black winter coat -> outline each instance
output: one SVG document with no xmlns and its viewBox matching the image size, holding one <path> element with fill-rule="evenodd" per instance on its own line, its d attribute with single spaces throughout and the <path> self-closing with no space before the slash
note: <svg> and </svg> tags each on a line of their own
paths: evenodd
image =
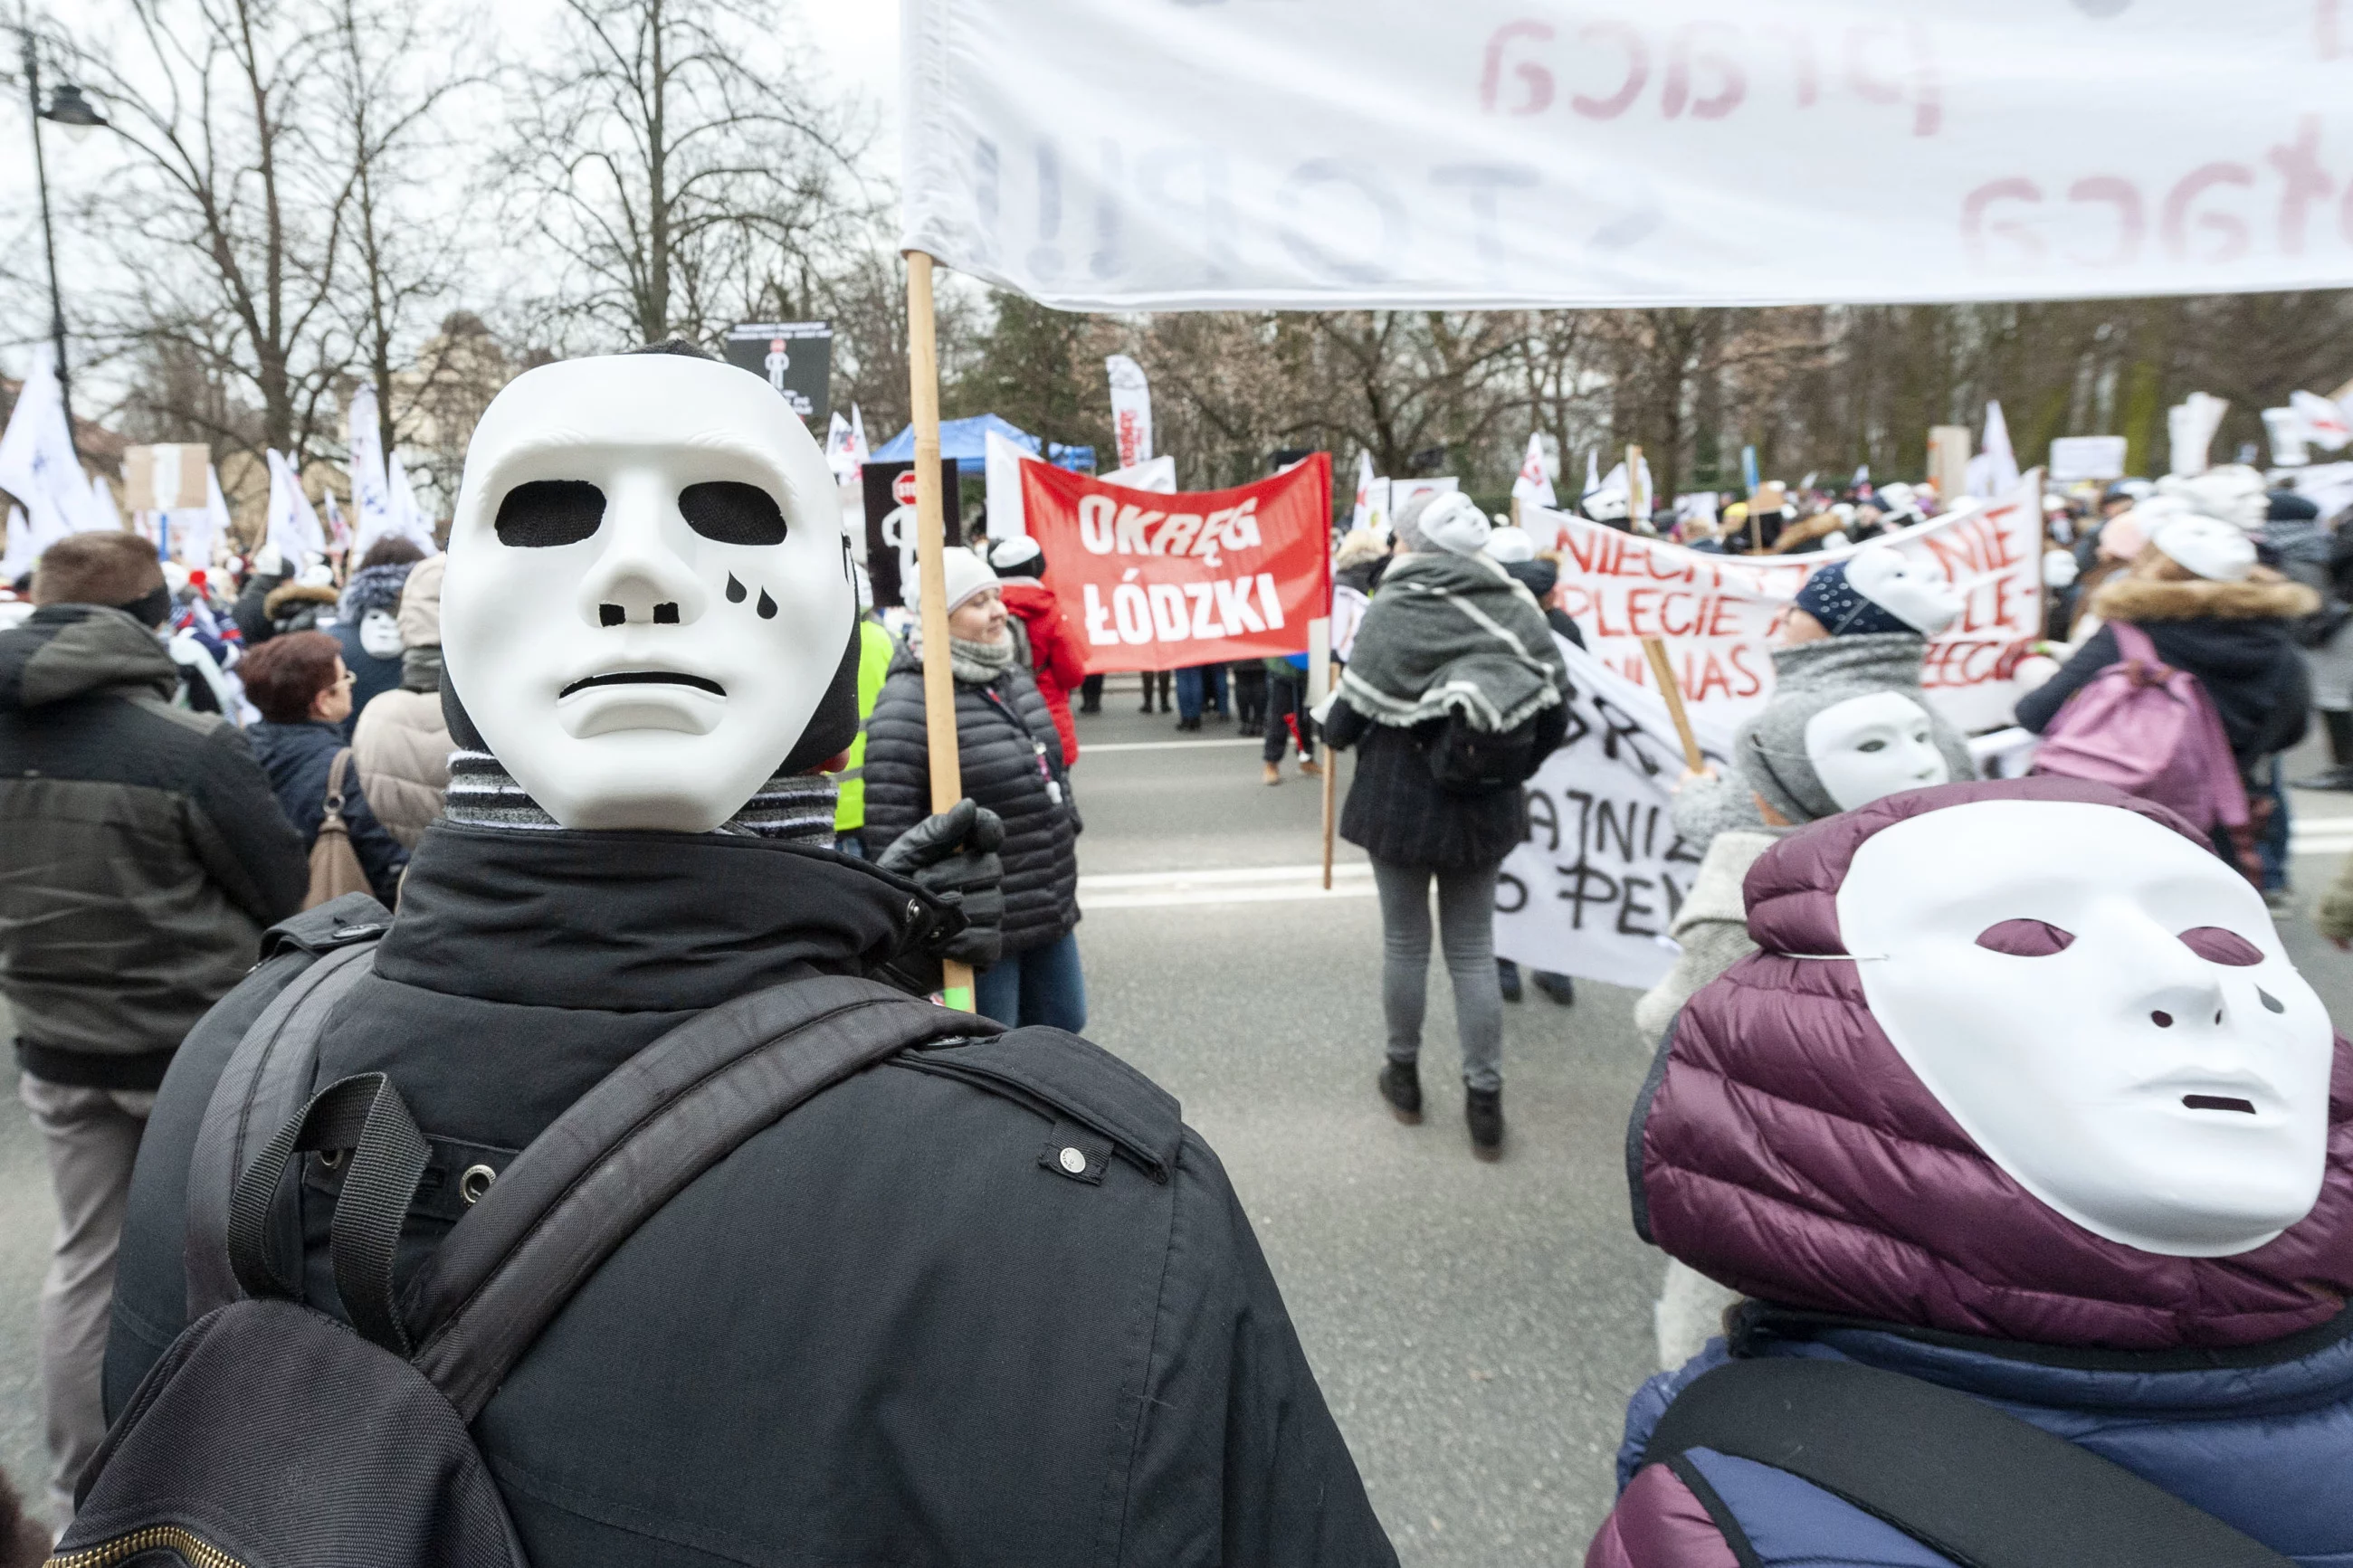
<svg viewBox="0 0 2353 1568">
<path fill-rule="evenodd" d="M 1003 952 L 1008 956 L 1052 944 L 1079 922 L 1075 838 L 1080 827 L 1056 727 L 1030 674 L 1017 666 L 987 686 L 956 681 L 956 715 L 964 794 L 998 815 L 1005 822 Z M 903 648 L 894 659 L 867 725 L 865 846 L 871 858 L 932 813 L 922 663 Z M 1038 743 L 1044 745 L 1047 771 L 1041 772 Z"/>
<path fill-rule="evenodd" d="M 37 609 L 26 624 L 0 635 L 0 986 L 13 1007 L 20 1064 L 51 1082 L 132 1089 L 153 1089 L 185 1035 L 254 964 L 264 928 L 299 909 L 308 886 L 301 843 L 284 818 L 243 734 L 223 719 L 171 706 L 179 671 L 153 633 L 120 609 L 63 604 Z"/>
<path fill-rule="evenodd" d="M 2109 579 L 2094 593 L 2090 609 L 2105 621 L 2127 620 L 2147 634 L 2163 660 L 2197 677 L 2212 700 L 2235 757 L 2244 770 L 2299 742 L 2306 731 L 2311 695 L 2308 669 L 2294 639 L 2294 619 L 2319 608 L 2319 595 L 2301 584 L 2279 581 L 2179 582 L 2125 576 Z M 2104 624 L 2047 683 L 2019 700 L 2015 712 L 2020 726 L 2042 733 L 2072 695 L 2120 657 L 2114 633 Z"/>
<path fill-rule="evenodd" d="M 1500 863 L 1528 834 L 1525 791 L 1515 789 L 1475 796 L 1450 793 L 1438 786 L 1422 747 L 1446 722 L 1436 719 L 1410 729 L 1375 724 L 1343 699 L 1335 700 L 1326 724 L 1327 739 L 1336 748 L 1356 747 L 1357 759 L 1337 828 L 1341 837 L 1365 849 L 1373 860 L 1449 871 Z M 1565 701 L 1540 710 L 1534 719 L 1538 758 L 1551 754 L 1566 736 L 1568 710 Z"/>
<path fill-rule="evenodd" d="M 301 837 L 306 853 L 314 845 L 324 816 L 324 806 L 334 755 L 350 746 L 344 725 L 312 721 L 287 725 L 266 721 L 252 725 L 247 732 L 283 812 Z M 387 905 L 396 902 L 401 875 L 409 854 L 375 816 L 362 790 L 356 757 L 344 767 L 343 815 L 352 845 L 377 898 Z"/>
<path fill-rule="evenodd" d="M 909 1053 L 817 1096 L 691 1183 L 597 1269 L 520 1363 L 473 1426 L 531 1562 L 573 1568 L 717 1568 L 723 1564 L 1221 1564 L 1330 1568 L 1395 1563 L 1225 1173 L 1167 1096 L 1106 1052 L 1066 1034 L 1036 1028 L 986 1044 Z M 319 1081 L 380 1068 L 397 1085 L 442 1163 L 504 1163 L 604 1075 L 693 1012 L 799 975 L 871 971 L 937 909 L 910 884 L 832 851 L 729 836 L 518 831 L 439 825 L 420 841 L 399 915 L 324 1033 Z M 206 1102 L 243 1028 L 310 959 L 292 948 L 269 960 L 194 1032 L 162 1091 L 139 1155 L 121 1254 L 105 1383 L 115 1413 L 183 1324 L 185 1167 Z M 333 1311 L 322 1193 L 304 1192 L 305 1294 Z M 450 1221 L 430 1194 L 416 1204 L 396 1268 L 403 1284 Z M 1071 1145 L 1098 1152 L 1083 1179 L 1039 1155 Z"/>
</svg>

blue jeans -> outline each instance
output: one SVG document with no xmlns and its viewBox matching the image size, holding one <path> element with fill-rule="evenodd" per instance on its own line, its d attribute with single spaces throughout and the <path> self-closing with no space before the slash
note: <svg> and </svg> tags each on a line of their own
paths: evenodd
<svg viewBox="0 0 2353 1568">
<path fill-rule="evenodd" d="M 2291 823 L 2288 799 L 2282 784 L 2281 762 L 2274 756 L 2259 776 L 2265 787 L 2250 795 L 2268 795 L 2275 806 L 2263 836 L 2256 844 L 2263 875 L 2264 891 L 2284 890 L 2288 888 L 2288 862 L 2290 852 Z"/>
<path fill-rule="evenodd" d="M 975 975 L 975 1008 L 979 1014 L 1011 1026 L 1044 1025 L 1076 1034 L 1084 1031 L 1087 1015 L 1085 990 L 1077 940 L 1074 930 L 1050 944 L 1015 954 Z"/>
<path fill-rule="evenodd" d="M 1206 705 L 1214 709 L 1220 717 L 1226 716 L 1229 710 L 1227 668 L 1220 664 L 1181 668 L 1175 672 L 1175 693 L 1180 717 L 1188 721 L 1202 716 Z"/>
</svg>

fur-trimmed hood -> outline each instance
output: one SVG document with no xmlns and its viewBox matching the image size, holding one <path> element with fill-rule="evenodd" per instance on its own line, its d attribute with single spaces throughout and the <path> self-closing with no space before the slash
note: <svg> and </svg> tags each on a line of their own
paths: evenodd
<svg viewBox="0 0 2353 1568">
<path fill-rule="evenodd" d="M 2201 619 L 2295 619 L 2318 611 L 2321 600 L 2314 590 L 2262 567 L 2242 582 L 2194 580 L 2159 580 L 2126 575 L 2103 583 L 2091 597 L 2090 611 L 2104 620 L 2142 623 Z"/>
<path fill-rule="evenodd" d="M 301 605 L 311 604 L 327 606 L 334 606 L 340 598 L 337 590 L 331 586 L 312 586 L 290 581 L 271 590 L 264 602 L 264 615 L 273 620 L 294 613 Z"/>
</svg>

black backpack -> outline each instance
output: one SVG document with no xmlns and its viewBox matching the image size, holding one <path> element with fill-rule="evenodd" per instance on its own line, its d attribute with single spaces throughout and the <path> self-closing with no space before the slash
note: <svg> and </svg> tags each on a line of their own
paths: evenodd
<svg viewBox="0 0 2353 1568">
<path fill-rule="evenodd" d="M 1434 780 L 1445 793 L 1461 795 L 1487 795 L 1518 789 L 1535 774 L 1541 762 L 1535 747 L 1535 720 L 1531 718 L 1510 731 L 1494 732 L 1474 728 L 1457 709 L 1440 720 L 1427 721 L 1428 732 L 1422 742 L 1423 752 Z"/>
<path fill-rule="evenodd" d="M 190 1324 L 145 1377 L 80 1479 L 77 1514 L 52 1564 L 183 1564 L 189 1568 L 390 1568 L 397 1563 L 521 1568 L 526 1558 L 469 1426 L 540 1332 L 606 1258 L 679 1191 L 754 1135 L 823 1089 L 909 1047 L 1001 1034 L 999 1026 L 860 978 L 807 978 L 748 995 L 681 1023 L 607 1076 L 504 1166 L 443 1170 L 385 1074 L 354 1075 L 311 1093 L 322 1023 L 374 952 L 365 944 L 340 947 L 298 975 L 245 1034 L 215 1089 L 191 1160 L 187 1244 Z M 303 1304 L 277 1259 L 299 1268 L 302 1252 L 290 1192 L 300 1166 L 335 1193 L 331 1235 L 333 1280 L 351 1326 Z M 392 1266 L 404 1216 L 438 1187 L 460 1215 L 396 1300 Z"/>
</svg>

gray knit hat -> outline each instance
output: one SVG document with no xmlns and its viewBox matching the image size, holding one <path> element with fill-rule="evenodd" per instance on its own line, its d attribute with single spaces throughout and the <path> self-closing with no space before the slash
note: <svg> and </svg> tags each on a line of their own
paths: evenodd
<svg viewBox="0 0 2353 1568">
<path fill-rule="evenodd" d="M 1915 700 L 1928 715 L 1937 749 L 1945 756 L 1953 782 L 1976 777 L 1965 740 L 1929 703 L 1920 685 L 1926 639 L 1914 633 L 1899 632 L 1829 638 L 1773 649 L 1777 683 L 1771 700 L 1736 731 L 1735 750 L 1739 770 L 1752 790 L 1793 824 L 1806 824 L 1836 814 L 1841 809 L 1822 784 L 1806 750 L 1805 732 L 1811 719 L 1839 703 L 1881 691 L 1894 691 Z"/>
</svg>

